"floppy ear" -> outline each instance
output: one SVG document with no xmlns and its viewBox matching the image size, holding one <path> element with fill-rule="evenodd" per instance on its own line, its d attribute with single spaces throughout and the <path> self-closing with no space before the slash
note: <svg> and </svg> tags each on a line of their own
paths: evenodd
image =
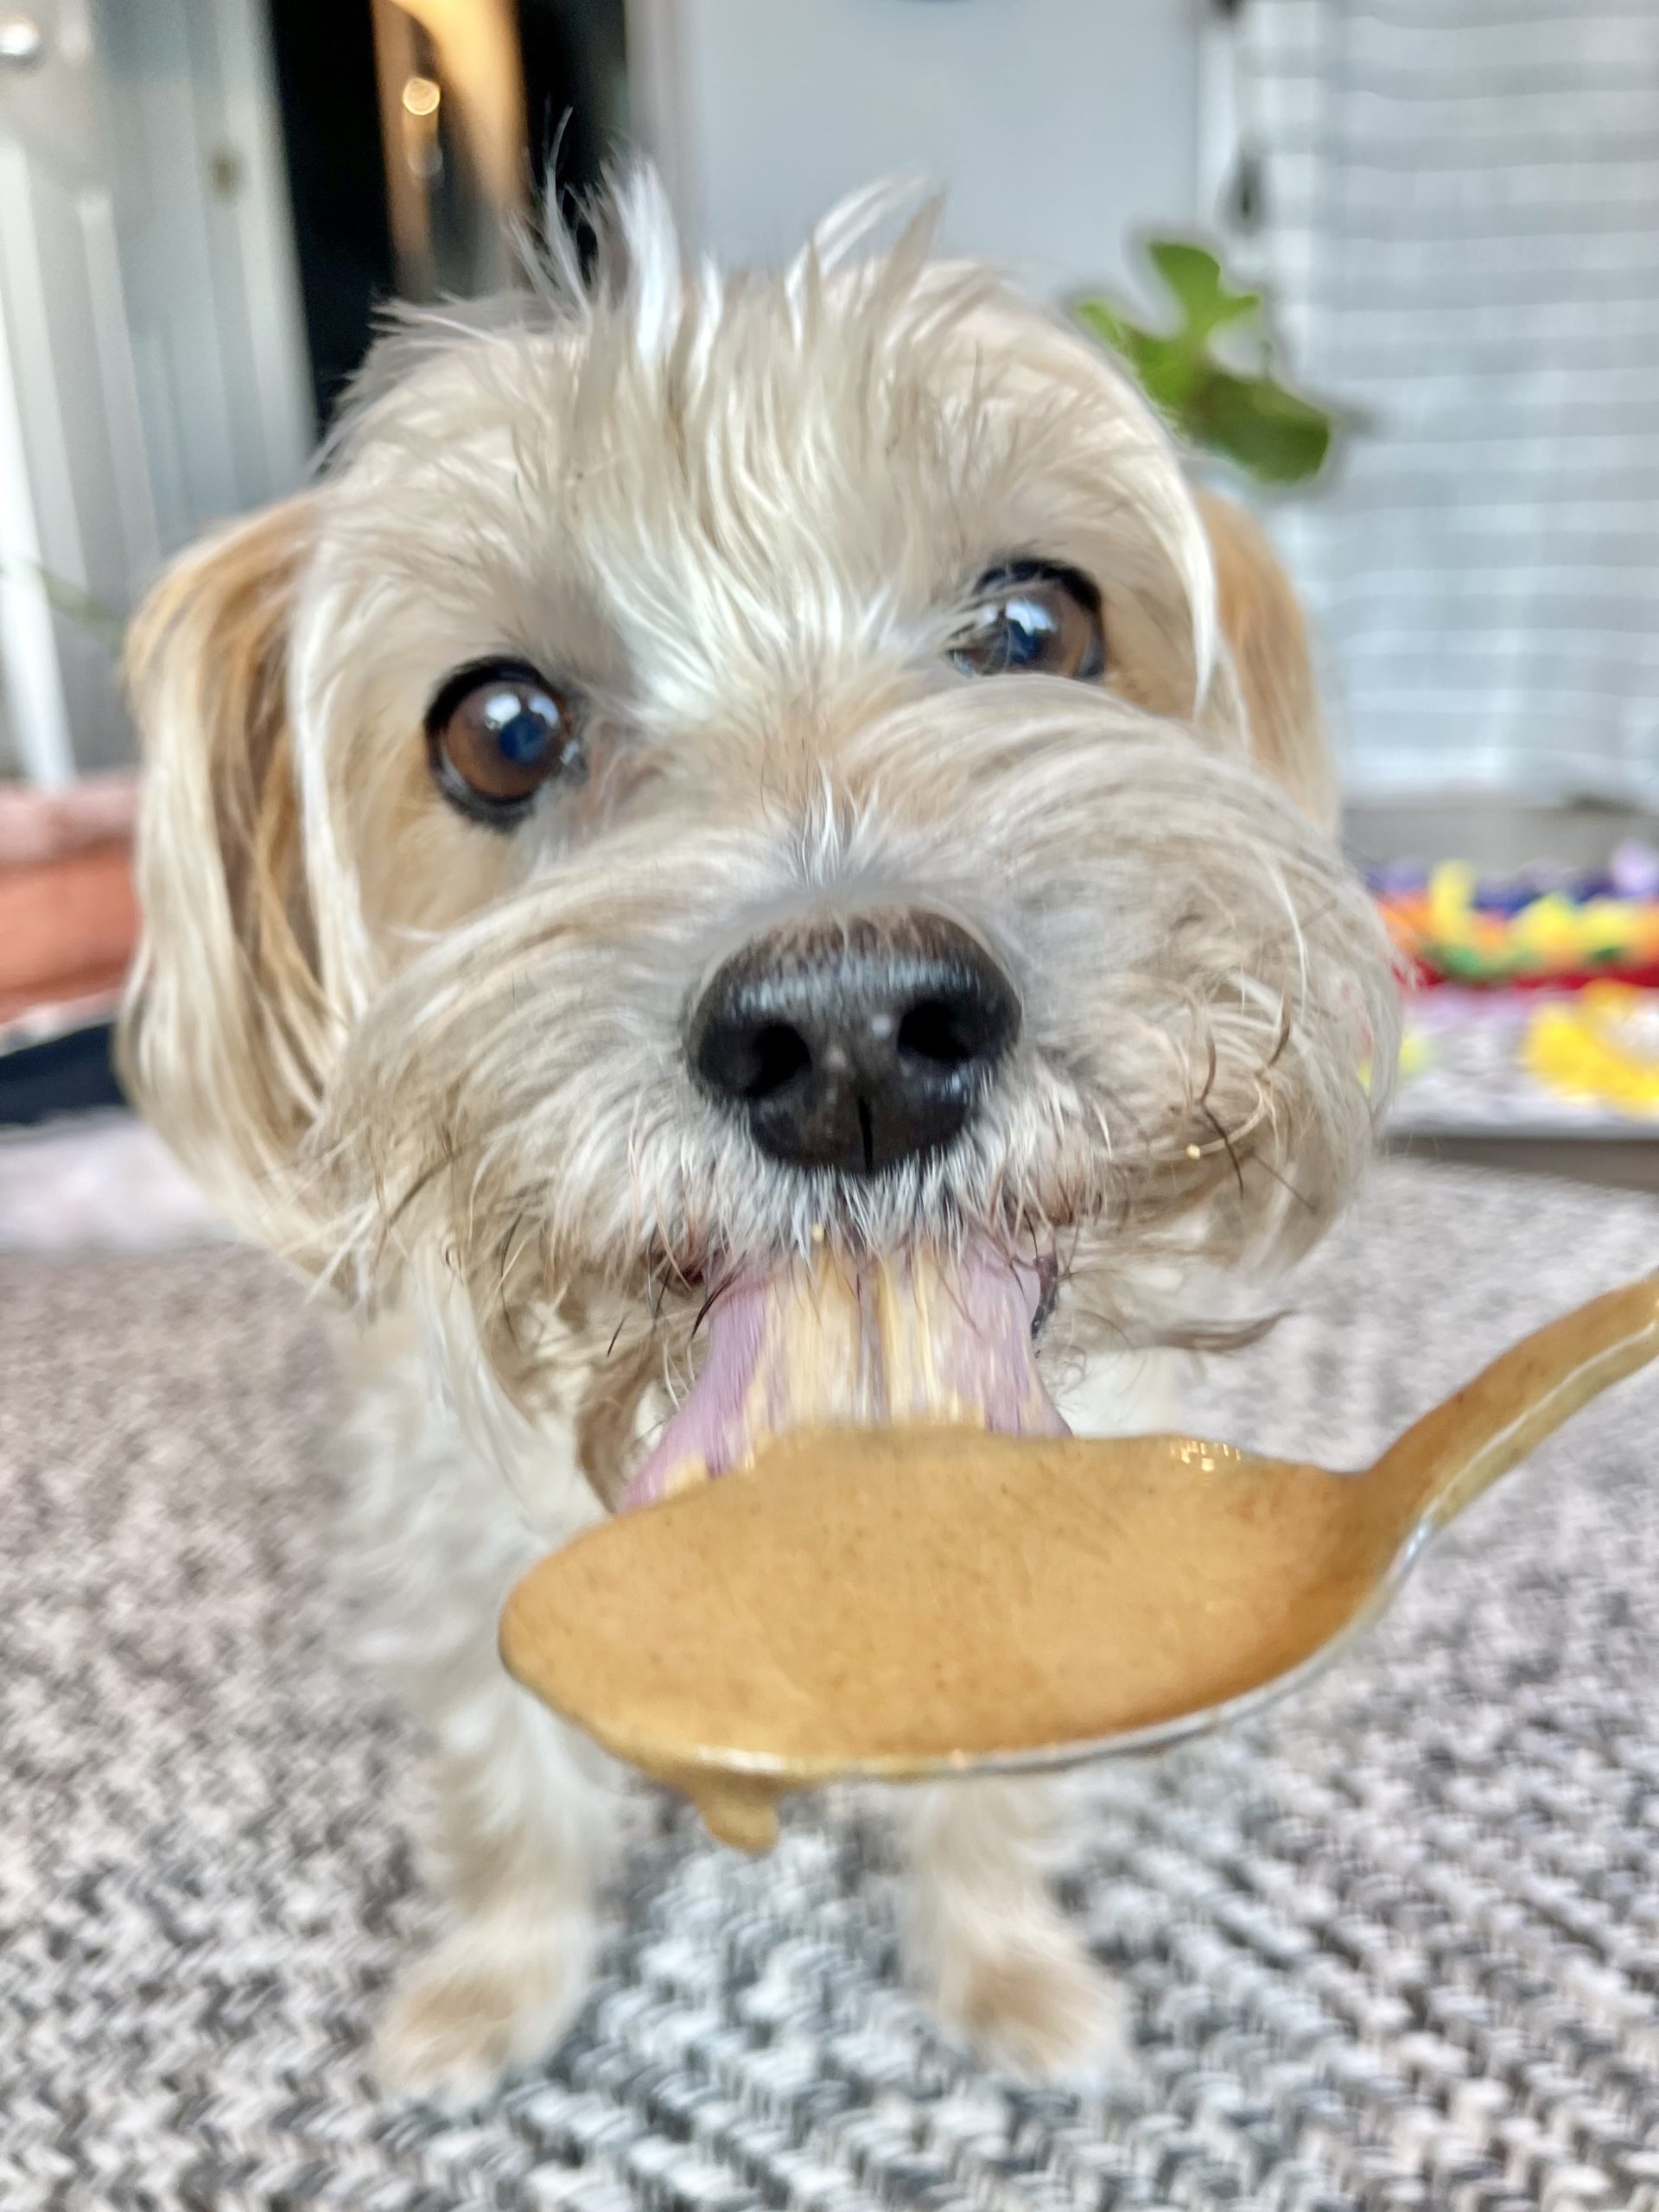
<svg viewBox="0 0 1659 2212">
<path fill-rule="evenodd" d="M 1335 775 L 1311 662 L 1306 626 L 1294 590 L 1266 537 L 1241 508 L 1201 489 L 1195 493 L 1216 567 L 1219 623 L 1228 646 L 1247 724 L 1251 754 L 1262 771 L 1281 784 L 1322 825 L 1334 829 L 1338 814 Z"/>
<path fill-rule="evenodd" d="M 123 1072 L 136 1103 L 238 1225 L 297 1255 L 307 1226 L 295 1164 L 301 1140 L 315 1111 L 329 1033 L 305 887 L 300 813 L 288 723 L 286 662 L 293 597 L 310 544 L 309 501 L 302 495 L 208 538 L 181 558 L 151 592 L 130 631 L 125 666 L 145 761 L 136 862 L 143 933 L 120 1026 Z"/>
</svg>

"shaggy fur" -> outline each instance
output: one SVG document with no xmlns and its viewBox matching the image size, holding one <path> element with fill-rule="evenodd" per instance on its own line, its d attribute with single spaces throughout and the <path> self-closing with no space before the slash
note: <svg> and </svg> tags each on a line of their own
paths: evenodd
<svg viewBox="0 0 1659 2212">
<path fill-rule="evenodd" d="M 381 2056 L 398 2082 L 462 2094 L 554 2038 L 581 1993 L 613 1778 L 500 1672 L 494 1618 L 512 1577 L 610 1503 L 699 1360 L 698 1313 L 732 1273 L 779 1265 L 825 1234 L 851 1253 L 979 1240 L 1061 1268 L 1041 1357 L 1069 1419 L 1097 1432 L 1172 1419 L 1156 1344 L 1202 1332 L 1221 1276 L 1253 1285 L 1332 1218 L 1366 1154 L 1396 1019 L 1390 962 L 1368 904 L 1329 840 L 1330 784 L 1296 610 L 1260 537 L 1220 503 L 1198 504 L 1149 410 L 1108 360 L 982 270 L 931 261 L 925 219 L 877 252 L 881 194 L 842 208 L 777 278 L 685 276 L 664 205 L 648 175 L 623 188 L 587 282 L 561 236 L 524 296 L 469 321 L 418 317 L 383 344 L 314 489 L 206 543 L 165 578 L 135 626 L 130 671 L 149 759 L 140 858 L 147 934 L 126 1020 L 130 1079 L 154 1121 L 238 1221 L 334 1285 L 359 1317 L 359 1533 L 385 1624 L 381 1653 L 435 1736 L 454 1932 L 395 1999 Z M 692 1082 L 682 1034 L 698 985 L 738 945 L 798 917 L 899 906 L 943 912 L 992 950 L 1020 994 L 1021 1037 L 963 1137 L 943 1154 L 859 1181 L 780 1168 Z M 1027 1797 L 1001 1787 L 918 1795 L 901 1808 L 917 1869 L 915 1967 L 948 2019 L 1007 2060 L 1052 2067 L 1103 2048 L 1111 2005 L 1040 1887 Z M 461 817 L 432 784 L 422 720 L 448 673 L 493 653 L 533 664 L 586 695 L 588 775 L 506 836 Z M 944 654 L 977 577 L 1011 556 L 1039 554 L 1084 572 L 1101 590 L 1109 663 L 1103 683 L 957 675 Z"/>
</svg>

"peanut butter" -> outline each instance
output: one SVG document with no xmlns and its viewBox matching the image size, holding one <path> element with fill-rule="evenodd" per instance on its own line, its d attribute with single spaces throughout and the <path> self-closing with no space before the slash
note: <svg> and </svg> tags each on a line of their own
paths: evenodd
<svg viewBox="0 0 1659 2212">
<path fill-rule="evenodd" d="M 1590 1396 L 1659 1354 L 1659 1278 L 1611 1293 L 1527 1339 L 1414 1426 L 1369 1471 L 1348 1476 L 1178 1436 L 1109 1441 L 991 1434 L 975 1427 L 833 1428 L 774 1439 L 753 1465 L 592 1530 L 538 1565 L 512 1593 L 501 1624 L 505 1663 L 529 1688 L 618 1756 L 691 1796 L 715 1834 L 752 1850 L 772 1841 L 776 1796 L 849 1772 L 895 1780 L 1089 1751 L 1249 1698 L 1300 1669 L 1386 1598 L 1424 1535 L 1452 1517 Z"/>
</svg>

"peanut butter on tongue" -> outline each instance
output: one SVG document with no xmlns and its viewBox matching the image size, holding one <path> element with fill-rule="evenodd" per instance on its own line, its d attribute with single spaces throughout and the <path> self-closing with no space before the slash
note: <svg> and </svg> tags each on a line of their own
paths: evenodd
<svg viewBox="0 0 1659 2212">
<path fill-rule="evenodd" d="M 771 1274 L 742 1277 L 713 1300 L 707 1320 L 709 1347 L 696 1384 L 624 1492 L 620 1510 L 658 1502 L 710 1477 L 750 1465 L 776 1436 L 805 1429 L 944 1423 L 1013 1433 L 1062 1434 L 1065 1429 L 1037 1371 L 1031 1341 L 1031 1321 L 1040 1295 L 1038 1274 L 982 1246 L 949 1260 L 925 1249 L 855 1263 L 825 1249 Z"/>
</svg>

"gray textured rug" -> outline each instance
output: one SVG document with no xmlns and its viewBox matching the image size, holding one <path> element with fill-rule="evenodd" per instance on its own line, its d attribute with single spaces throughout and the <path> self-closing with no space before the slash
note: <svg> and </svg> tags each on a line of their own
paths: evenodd
<svg viewBox="0 0 1659 2212">
<path fill-rule="evenodd" d="M 1069 1904 L 1134 1997 L 1139 2074 L 1091 2095 L 1032 2091 L 974 2070 L 894 1986 L 889 1870 L 877 1829 L 849 1806 L 794 1821 L 773 1859 L 753 1865 L 702 1843 L 687 1815 L 645 1800 L 595 1996 L 564 2050 L 464 2125 L 378 2101 L 364 2072 L 367 2026 L 394 1965 L 430 1922 L 404 1837 L 418 1747 L 353 1669 L 329 1576 L 331 1382 L 319 1336 L 291 1287 L 249 1255 L 211 1249 L 161 1258 L 0 1264 L 0 2208 L 379 2208 L 985 2206 L 1659 2208 L 1659 1385 L 1643 1377 L 1595 1408 L 1448 1540 L 1383 1631 L 1313 1692 L 1247 1734 L 1091 1778 L 1062 1882 Z M 1528 1325 L 1659 1260 L 1659 1205 L 1633 1198 L 1402 1166 L 1386 1170 L 1350 1232 L 1306 1277 L 1298 1315 L 1205 1382 L 1205 1417 L 1249 1441 L 1350 1461 Z"/>
</svg>

